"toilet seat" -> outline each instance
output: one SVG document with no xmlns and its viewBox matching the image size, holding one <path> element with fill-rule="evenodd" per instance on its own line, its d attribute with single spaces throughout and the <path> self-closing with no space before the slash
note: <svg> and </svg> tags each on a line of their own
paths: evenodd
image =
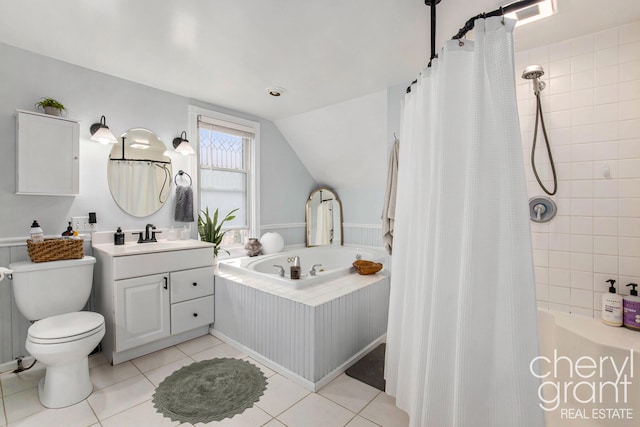
<svg viewBox="0 0 640 427">
<path fill-rule="evenodd" d="M 75 312 L 49 317 L 36 322 L 28 329 L 28 341 L 37 344 L 58 344 L 80 340 L 91 336 L 104 330 L 104 317 L 99 313 L 84 311 L 79 312 Z"/>
</svg>

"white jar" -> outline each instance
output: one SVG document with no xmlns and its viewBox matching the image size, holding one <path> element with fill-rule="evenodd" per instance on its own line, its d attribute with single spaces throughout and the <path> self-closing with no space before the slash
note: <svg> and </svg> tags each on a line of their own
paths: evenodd
<svg viewBox="0 0 640 427">
<path fill-rule="evenodd" d="M 167 240 L 172 241 L 173 241 L 177 240 L 178 236 L 178 230 L 176 230 L 172 225 L 167 232 Z"/>
<path fill-rule="evenodd" d="M 31 226 L 30 231 L 30 237 L 32 242 L 41 242 L 44 240 L 44 236 L 43 231 L 39 224 L 38 224 L 37 220 L 34 220 Z"/>
<path fill-rule="evenodd" d="M 182 228 L 181 237 L 182 240 L 186 240 L 190 239 L 190 228 L 186 225 Z"/>
</svg>

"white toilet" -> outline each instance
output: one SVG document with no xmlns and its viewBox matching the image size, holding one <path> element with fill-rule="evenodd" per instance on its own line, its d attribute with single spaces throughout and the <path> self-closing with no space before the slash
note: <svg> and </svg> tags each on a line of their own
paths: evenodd
<svg viewBox="0 0 640 427">
<path fill-rule="evenodd" d="M 36 321 L 29 327 L 26 343 L 26 349 L 35 359 L 46 365 L 46 374 L 39 384 L 39 397 L 42 404 L 49 408 L 61 408 L 80 402 L 91 394 L 93 387 L 89 376 L 88 355 L 100 342 L 105 333 L 104 318 L 101 314 L 82 310 L 89 298 L 92 287 L 95 258 L 86 256 L 81 259 L 33 263 L 29 261 L 10 264 L 9 268 L 12 272 L 13 291 L 16 304 L 21 313 L 29 320 Z"/>
</svg>

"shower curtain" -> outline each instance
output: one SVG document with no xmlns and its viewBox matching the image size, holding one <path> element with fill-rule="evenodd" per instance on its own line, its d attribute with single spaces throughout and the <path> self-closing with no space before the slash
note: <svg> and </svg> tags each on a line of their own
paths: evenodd
<svg viewBox="0 0 640 427">
<path fill-rule="evenodd" d="M 158 210 L 161 205 L 160 198 L 160 189 L 158 186 L 158 175 L 160 170 L 154 162 L 130 161 L 112 160 L 110 163 L 113 173 L 109 173 L 109 184 L 112 194 L 118 205 L 133 216 L 144 217 Z"/>
<path fill-rule="evenodd" d="M 515 92 L 512 32 L 515 22 L 498 17 L 475 21 L 475 41 L 447 41 L 440 56 L 421 75 L 404 100 L 401 135 L 403 146 L 400 153 L 385 375 L 388 393 L 396 397 L 396 405 L 410 414 L 410 426 L 431 427 L 536 427 L 545 425 L 537 394 L 539 382 L 530 372 L 530 363 L 538 354 L 537 315 L 525 176 Z"/>
</svg>

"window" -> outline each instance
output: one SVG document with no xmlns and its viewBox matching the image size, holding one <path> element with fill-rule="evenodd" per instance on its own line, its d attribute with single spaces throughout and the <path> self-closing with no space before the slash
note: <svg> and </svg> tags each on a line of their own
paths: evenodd
<svg viewBox="0 0 640 427">
<path fill-rule="evenodd" d="M 259 132 L 259 124 L 257 123 L 212 112 L 197 115 L 197 127 L 199 155 L 199 203 L 201 211 L 208 208 L 211 216 L 217 207 L 219 211 L 219 222 L 231 210 L 238 208 L 234 220 L 225 223 L 223 229 L 228 230 L 223 239 L 222 246 L 227 251 L 241 250 L 247 238 L 258 234 L 257 191 L 257 144 Z"/>
</svg>

